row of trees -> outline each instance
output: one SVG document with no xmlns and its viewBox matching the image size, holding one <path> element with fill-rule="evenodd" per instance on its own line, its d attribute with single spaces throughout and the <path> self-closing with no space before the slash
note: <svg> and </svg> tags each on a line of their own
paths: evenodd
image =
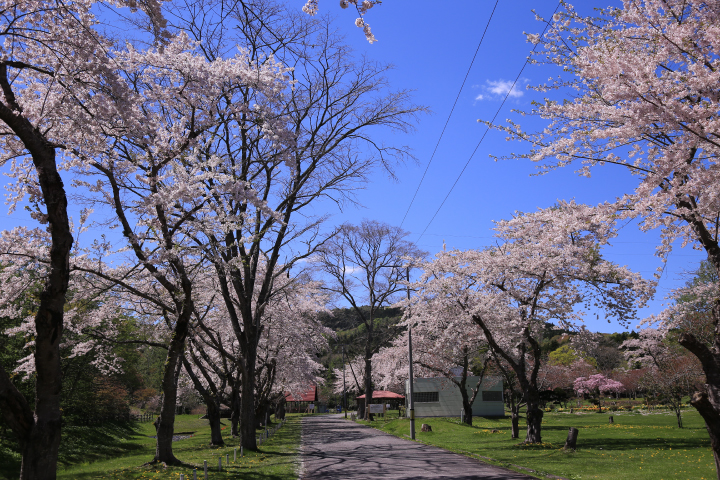
<svg viewBox="0 0 720 480">
<path fill-rule="evenodd" d="M 13 382 L 14 374 L 0 367 L 0 411 L 19 440 L 22 457 L 21 478 L 54 479 L 61 426 L 61 346 L 74 341 L 71 356 L 90 349 L 100 352 L 106 368 L 120 368 L 108 346 L 121 343 L 149 345 L 166 350 L 155 461 L 173 464 L 172 433 L 181 367 L 213 411 L 224 389 L 232 390 L 242 446 L 254 449 L 257 409 L 279 390 L 313 376 L 318 366 L 312 357 L 324 343 L 323 330 L 310 314 L 325 303 L 310 279 L 295 267 L 322 246 L 321 227 L 327 215 L 313 213 L 312 207 L 324 198 L 344 203 L 376 167 L 389 168 L 408 154 L 407 148 L 381 145 L 369 136 L 374 126 L 405 132 L 421 108 L 412 104 L 406 91 L 389 91 L 384 76 L 387 66 L 354 57 L 324 18 L 312 18 L 271 1 L 135 3 L 56 2 L 42 1 L 9 2 L 2 7 L 4 50 L 0 71 L 3 163 L 11 164 L 13 205 L 25 202 L 45 228 L 19 228 L 2 235 L 2 315 L 24 320 L 12 333 L 31 339 L 31 356 L 18 367 L 35 378 L 34 404 Z M 71 224 L 61 169 L 73 173 L 73 208 L 83 208 L 79 223 Z M 36 307 L 26 317 L 15 301 L 39 281 L 43 284 Z M 130 317 L 139 326 L 137 338 L 121 338 L 113 320 Z M 82 243 L 82 234 L 92 227 L 120 231 Z M 100 28 L 100 21 L 113 19 L 125 29 Z"/>
<path fill-rule="evenodd" d="M 46 1 L 9 2 L 3 9 L 5 54 L 0 62 L 2 153 L 16 180 L 13 201 L 26 199 L 35 217 L 49 228 L 6 232 L 1 239 L 4 316 L 18 316 L 13 301 L 39 277 L 45 282 L 23 330 L 33 339 L 32 356 L 23 366 L 35 376 L 35 406 L 16 388 L 9 373 L 0 368 L 0 410 L 19 439 L 23 455 L 22 478 L 53 478 L 60 435 L 61 348 L 68 319 L 93 340 L 78 340 L 77 349 L 119 341 L 108 321 L 120 312 L 148 325 L 151 334 L 135 340 L 167 349 L 155 461 L 175 462 L 171 442 L 178 377 L 182 365 L 208 399 L 226 383 L 239 392 L 239 429 L 244 447 L 253 448 L 258 389 L 277 376 L 277 356 L 289 339 L 270 335 L 284 305 L 321 303 L 316 293 L 301 293 L 310 280 L 292 271 L 316 254 L 338 287 L 328 287 L 351 302 L 346 273 L 363 264 L 367 251 L 355 248 L 343 230 L 321 237 L 322 214 L 314 216 L 312 207 L 325 197 L 340 202 L 377 167 L 407 155 L 407 150 L 373 143 L 367 131 L 376 125 L 404 131 L 421 108 L 411 104 L 406 92 L 387 91 L 381 65 L 353 58 L 324 21 L 290 13 L 272 2 L 129 3 L 133 27 L 113 38 L 97 28 L 92 1 L 60 2 Z M 471 351 L 482 341 L 498 368 L 515 377 L 527 406 L 527 442 L 541 442 L 540 375 L 542 363 L 539 334 L 547 321 L 576 328 L 583 311 L 599 311 L 626 323 L 653 293 L 653 283 L 603 259 L 599 252 L 614 235 L 617 221 L 638 218 L 643 229 L 661 228 L 660 256 L 667 257 L 676 238 L 704 249 L 715 276 L 719 277 L 717 185 L 718 37 L 720 2 L 703 0 L 647 0 L 600 12 L 598 18 L 583 18 L 568 5 L 551 19 L 548 34 L 527 36 L 541 46 L 534 60 L 560 66 L 566 74 L 540 89 L 575 89 L 572 101 L 548 100 L 529 113 L 550 122 L 540 133 L 527 133 L 517 124 L 499 128 L 534 147 L 527 157 L 550 169 L 578 162 L 583 176 L 602 165 L 615 164 L 631 170 L 639 180 L 636 190 L 598 208 L 566 203 L 496 224 L 496 246 L 480 251 L 443 251 L 421 265 L 423 272 L 406 304 L 406 326 L 427 330 L 434 340 L 449 331 L 462 332 L 457 352 Z M 652 320 L 697 358 L 707 379 L 690 401 L 705 420 L 720 468 L 720 294 L 718 281 L 699 282 L 677 292 L 673 306 Z M 372 310 L 402 291 L 402 272 L 418 260 L 407 257 L 382 264 L 385 273 L 366 275 L 365 286 L 374 298 L 365 328 L 372 339 Z M 79 204 L 99 211 L 84 210 L 78 227 L 71 226 L 61 168 L 75 174 Z M 122 231 L 122 241 L 104 238 L 82 245 L 78 235 L 93 222 Z M 371 399 L 373 373 L 370 347 L 363 357 L 367 399 Z M 358 262 L 337 270 L 337 252 Z M 348 2 L 364 13 L 374 2 Z M 212 320 L 221 318 L 230 325 L 223 332 Z M 315 14 L 318 2 L 307 2 L 306 12 Z M 390 294 L 384 298 L 374 287 L 382 284 Z M 313 337 L 306 352 L 319 347 Z"/>
<path fill-rule="evenodd" d="M 533 329 L 534 315 L 548 315 L 555 320 L 574 322 L 572 306 L 598 294 L 598 308 L 605 307 L 618 318 L 628 320 L 632 303 L 648 299 L 650 282 L 643 282 L 626 272 L 601 261 L 596 250 L 605 240 L 592 238 L 594 225 L 610 225 L 619 220 L 638 220 L 643 230 L 660 229 L 662 240 L 657 253 L 664 260 L 677 240 L 706 251 L 713 281 L 695 283 L 674 293 L 672 306 L 647 322 L 656 324 L 663 335 L 673 335 L 701 364 L 706 381 L 693 393 L 691 402 L 705 420 L 720 475 L 720 284 L 720 249 L 718 245 L 717 168 L 719 44 L 715 26 L 720 18 L 720 1 L 646 0 L 642 2 L 624 1 L 621 8 L 602 9 L 595 17 L 582 17 L 568 4 L 546 22 L 549 27 L 544 35 L 528 34 L 528 41 L 540 45 L 532 61 L 560 67 L 563 74 L 536 88 L 540 91 L 573 92 L 570 100 L 549 98 L 525 114 L 538 117 L 548 126 L 538 132 L 528 132 L 514 122 L 507 126 L 486 124 L 532 146 L 529 153 L 511 156 L 539 162 L 544 171 L 575 164 L 580 175 L 589 176 L 595 168 L 612 164 L 629 170 L 638 178 L 637 188 L 606 204 L 598 206 L 579 223 L 565 223 L 551 213 L 547 222 L 515 220 L 505 223 L 509 230 L 499 232 L 499 247 L 480 252 L 442 252 L 415 289 L 426 299 L 408 312 L 433 304 L 452 311 L 450 318 L 465 318 L 481 329 L 490 349 L 514 371 L 528 396 L 528 441 L 538 441 L 541 415 L 535 405 L 539 347 Z M 543 242 L 521 253 L 532 237 L 512 236 L 513 227 L 519 233 L 525 228 Z M 557 281 L 560 290 L 544 298 L 543 288 Z M 533 223 L 555 229 L 555 236 L 546 236 L 544 230 L 531 230 Z M 525 254 L 526 271 L 518 264 L 502 262 Z M 577 297 L 563 296 L 566 287 Z M 514 335 L 501 335 L 512 329 Z"/>
</svg>

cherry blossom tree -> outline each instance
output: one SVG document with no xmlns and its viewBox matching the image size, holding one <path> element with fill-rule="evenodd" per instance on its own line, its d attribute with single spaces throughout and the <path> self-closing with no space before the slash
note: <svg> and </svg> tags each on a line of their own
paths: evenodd
<svg viewBox="0 0 720 480">
<path fill-rule="evenodd" d="M 525 157 L 541 163 L 546 170 L 572 164 L 584 175 L 590 175 L 594 167 L 613 164 L 627 169 L 637 176 L 637 188 L 616 200 L 616 210 L 625 217 L 639 219 L 643 230 L 658 228 L 663 232 L 658 254 L 665 258 L 676 239 L 704 250 L 716 272 L 720 270 L 720 250 L 718 246 L 717 169 L 715 165 L 720 146 L 717 141 L 719 48 L 716 26 L 720 17 L 720 2 L 700 0 L 649 0 L 638 2 L 627 0 L 618 8 L 608 8 L 592 18 L 583 18 L 569 6 L 552 18 L 552 27 L 544 37 L 530 35 L 527 39 L 543 45 L 535 59 L 562 67 L 566 74 L 539 89 L 572 89 L 573 99 L 567 102 L 548 100 L 531 112 L 551 122 L 541 133 L 527 133 L 517 124 L 505 129 L 510 137 L 530 142 L 534 148 Z M 711 300 L 714 329 L 710 343 L 701 342 L 691 331 L 684 331 L 677 340 L 700 360 L 707 379 L 707 384 L 693 395 L 691 402 L 706 422 L 720 476 L 720 314 L 720 294 L 716 284 L 700 292 Z M 680 326 L 684 316 L 675 311 L 659 318 L 668 329 Z"/>
<path fill-rule="evenodd" d="M 372 402 L 373 381 L 372 360 L 377 351 L 374 343 L 375 323 L 375 314 L 378 309 L 397 301 L 406 290 L 406 280 L 413 262 L 425 255 L 412 244 L 404 238 L 409 234 L 399 228 L 378 222 L 365 220 L 358 226 L 344 224 L 338 230 L 317 252 L 316 265 L 328 278 L 325 289 L 348 303 L 355 311 L 365 327 L 364 372 L 364 381 L 365 407 Z M 369 409 L 366 408 L 364 418 L 370 418 Z M 360 308 L 367 305 L 367 310 Z"/>
<path fill-rule="evenodd" d="M 357 12 L 359 16 L 355 21 L 355 27 L 362 28 L 366 38 L 370 44 L 375 43 L 377 40 L 371 30 L 370 25 L 366 22 L 364 17 L 368 10 L 382 3 L 381 0 L 340 0 L 340 6 L 342 9 L 346 9 L 352 5 Z M 302 8 L 302 11 L 309 15 L 316 15 L 319 9 L 319 0 L 307 0 L 305 4 Z"/>
<path fill-rule="evenodd" d="M 213 213 L 213 208 L 208 206 L 207 195 L 216 195 L 264 208 L 264 204 L 248 186 L 229 176 L 213 172 L 213 168 L 222 161 L 219 157 L 203 155 L 202 150 L 217 128 L 228 118 L 242 116 L 263 130 L 263 134 L 277 142 L 282 128 L 268 109 L 287 86 L 284 68 L 271 61 L 256 66 L 243 54 L 210 62 L 197 49 L 197 45 L 181 33 L 160 47 L 141 52 L 129 47 L 113 56 L 133 103 L 124 116 L 102 125 L 107 149 L 91 157 L 82 145 L 72 152 L 78 161 L 76 168 L 85 176 L 77 182 L 94 195 L 88 201 L 105 205 L 115 213 L 114 225 L 120 228 L 129 251 L 127 273 L 103 271 L 102 263 L 90 257 L 81 268 L 122 288 L 128 293 L 154 305 L 157 315 L 172 330 L 163 379 L 163 404 L 159 420 L 155 461 L 173 464 L 178 462 L 172 452 L 172 436 L 175 412 L 177 378 L 188 332 L 195 312 L 194 281 L 203 265 L 190 235 L 197 230 L 198 219 Z M 140 269 L 144 272 L 145 278 L 134 277 L 145 285 L 132 285 L 125 276 Z M 248 87 L 256 92 L 253 106 L 243 100 L 242 94 Z"/>
<path fill-rule="evenodd" d="M 1 10 L 3 53 L 0 63 L 0 87 L 3 93 L 0 102 L 0 122 L 3 165 L 11 162 L 10 171 L 15 182 L 9 189 L 12 208 L 25 198 L 29 202 L 33 217 L 47 227 L 49 255 L 43 290 L 40 296 L 34 321 L 35 343 L 35 406 L 21 395 L 6 372 L 0 366 L 0 410 L 19 440 L 22 455 L 21 478 L 54 479 L 62 425 L 59 398 L 61 388 L 60 356 L 59 349 L 63 338 L 65 297 L 69 282 L 69 258 L 73 240 L 67 212 L 67 196 L 59 171 L 64 153 L 79 144 L 92 143 L 97 133 L 92 122 L 88 122 L 88 112 L 101 110 L 108 118 L 119 114 L 91 94 L 94 84 L 105 75 L 111 42 L 97 31 L 92 10 L 95 2 L 79 0 L 71 2 L 39 1 L 5 1 Z M 46 232 L 26 232 L 17 230 L 2 235 L 9 240 L 22 235 L 39 236 Z M 3 250 L 10 258 L 24 249 L 21 242 Z M 12 288 L 8 296 L 3 295 L 2 304 L 11 299 L 16 290 Z M 142 2 L 150 10 L 156 10 L 157 2 Z M 112 2 L 117 7 L 125 4 L 137 7 L 135 2 Z"/>
<path fill-rule="evenodd" d="M 634 399 L 638 396 L 638 392 L 642 390 L 642 379 L 647 372 L 647 368 L 635 368 L 629 369 L 618 369 L 615 373 L 615 379 L 622 383 L 625 391 Z"/>
<path fill-rule="evenodd" d="M 683 427 L 682 418 L 682 399 L 691 394 L 704 380 L 701 366 L 695 357 L 685 354 L 667 333 L 655 329 L 647 328 L 639 331 L 639 338 L 626 340 L 622 345 L 625 350 L 625 356 L 629 362 L 638 362 L 643 366 L 644 373 L 639 380 L 639 385 L 646 391 L 646 395 L 653 395 L 660 401 L 670 406 L 675 412 L 679 429 Z"/>
<path fill-rule="evenodd" d="M 573 383 L 576 378 L 583 376 L 588 376 L 597 373 L 597 369 L 588 363 L 583 359 L 580 358 L 568 365 L 557 364 L 551 359 L 542 365 L 538 374 L 538 384 L 543 388 L 550 390 L 562 389 L 565 392 L 573 392 Z"/>
<path fill-rule="evenodd" d="M 422 265 L 424 272 L 419 282 L 413 286 L 418 293 L 416 302 L 436 302 L 460 311 L 465 321 L 479 326 L 491 351 L 514 372 L 527 402 L 527 443 L 540 443 L 542 414 L 538 375 L 542 360 L 540 342 L 544 324 L 552 320 L 567 328 L 582 321 L 581 308 L 596 308 L 605 310 L 609 316 L 626 322 L 633 318 L 635 307 L 643 304 L 653 292 L 653 284 L 642 280 L 640 276 L 603 259 L 600 254 L 601 247 L 615 234 L 613 225 L 592 208 L 572 203 L 562 203 L 553 208 L 515 217 L 511 220 L 498 222 L 495 235 L 498 246 L 479 251 L 455 251 L 438 253 L 434 261 Z"/>
<path fill-rule="evenodd" d="M 415 304 L 406 310 L 406 317 L 399 327 L 412 327 L 413 356 L 414 374 L 418 377 L 446 377 L 460 390 L 463 406 L 465 423 L 472 426 L 472 406 L 481 388 L 491 357 L 487 354 L 487 346 L 481 331 L 477 325 L 466 322 L 462 313 L 456 310 L 448 310 L 444 304 L 438 310 L 433 302 Z M 393 341 L 391 346 L 381 349 L 373 358 L 374 368 L 381 379 L 378 384 L 382 388 L 390 389 L 404 386 L 409 374 L 408 335 L 403 333 Z M 477 369 L 478 380 L 470 383 L 467 377 L 474 376 L 473 368 Z"/>
<path fill-rule="evenodd" d="M 317 283 L 312 281 L 305 272 L 292 278 L 280 277 L 262 319 L 263 330 L 258 349 L 258 366 L 256 370 L 256 418 L 262 421 L 270 404 L 288 391 L 298 391 L 309 383 L 319 383 L 318 373 L 322 367 L 316 360 L 316 355 L 327 347 L 327 339 L 333 333 L 318 322 L 317 315 L 323 310 L 326 300 Z M 224 445 L 220 430 L 220 402 L 230 397 L 228 403 L 233 411 L 233 424 L 238 420 L 237 402 L 241 384 L 241 377 L 238 366 L 239 349 L 221 297 L 214 294 L 207 300 L 212 303 L 202 311 L 190 333 L 187 353 L 183 361 L 187 374 L 207 405 L 213 445 Z M 217 292 L 217 285 L 212 285 L 216 280 L 210 274 L 208 291 Z"/>
<path fill-rule="evenodd" d="M 239 33 L 217 36 L 207 22 L 187 22 L 177 25 L 195 38 L 209 39 L 204 51 L 208 59 L 226 50 L 229 42 L 235 42 L 248 50 L 251 61 L 263 65 L 275 58 L 294 68 L 289 74 L 293 87 L 274 108 L 291 138 L 279 133 L 279 139 L 267 135 L 270 117 L 254 124 L 251 116 L 229 118 L 224 127 L 213 130 L 213 137 L 201 151 L 208 161 L 222 159 L 207 171 L 233 180 L 234 184 L 253 192 L 266 203 L 259 205 L 225 194 L 204 196 L 213 213 L 200 214 L 188 209 L 184 214 L 192 219 L 197 229 L 189 234 L 196 246 L 213 265 L 222 297 L 240 349 L 242 445 L 255 450 L 255 372 L 259 345 L 262 335 L 262 319 L 277 280 L 313 255 L 322 241 L 319 233 L 326 216 L 313 214 L 312 206 L 325 198 L 337 203 L 354 202 L 353 193 L 378 166 L 390 172 L 394 163 L 408 157 L 408 148 L 378 143 L 371 134 L 374 126 L 398 132 L 410 130 L 415 115 L 424 109 L 411 103 L 408 91 L 389 91 L 384 74 L 388 67 L 364 59 L 354 59 L 349 49 L 330 28 L 326 19 L 316 19 L 303 15 L 299 18 L 274 2 L 258 2 L 250 6 L 239 2 L 229 15 Z M 243 99 L 255 101 L 256 91 L 246 88 Z M 207 192 L 214 192 L 215 182 L 205 176 Z"/>
<path fill-rule="evenodd" d="M 596 374 L 588 377 L 579 377 L 574 380 L 573 387 L 577 395 L 590 398 L 591 401 L 598 406 L 598 412 L 602 411 L 601 395 L 617 394 L 625 390 L 622 383 L 607 377 L 602 374 Z"/>
</svg>

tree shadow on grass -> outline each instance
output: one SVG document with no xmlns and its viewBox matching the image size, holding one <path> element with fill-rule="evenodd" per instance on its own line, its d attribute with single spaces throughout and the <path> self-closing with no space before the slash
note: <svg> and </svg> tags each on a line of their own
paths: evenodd
<svg viewBox="0 0 720 480">
<path fill-rule="evenodd" d="M 675 449 L 679 450 L 684 449 L 691 450 L 703 448 L 710 448 L 709 439 L 698 438 L 698 439 L 687 438 L 683 439 L 673 438 L 635 438 L 631 437 L 617 438 L 583 438 L 581 430 L 577 443 L 577 450 L 597 450 L 601 449 L 607 451 L 630 451 L 638 449 L 654 449 L 658 450 L 671 449 Z M 513 451 L 521 450 L 525 451 L 556 450 L 563 447 L 564 441 L 548 442 L 546 441 L 539 444 L 523 444 L 522 442 L 504 446 L 500 446 L 494 447 L 500 450 Z"/>
<path fill-rule="evenodd" d="M 59 464 L 63 466 L 86 462 L 91 462 L 107 458 L 128 455 L 142 451 L 145 447 L 130 440 L 140 435 L 135 425 L 131 423 L 107 422 L 99 426 L 69 426 L 63 427 L 59 456 Z"/>
</svg>

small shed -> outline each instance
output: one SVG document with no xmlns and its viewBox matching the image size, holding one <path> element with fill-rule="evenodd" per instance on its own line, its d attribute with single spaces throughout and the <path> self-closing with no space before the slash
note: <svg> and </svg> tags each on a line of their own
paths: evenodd
<svg viewBox="0 0 720 480">
<path fill-rule="evenodd" d="M 398 408 L 398 405 L 403 402 L 405 398 L 403 395 L 395 393 L 390 391 L 380 390 L 374 390 L 372 396 L 373 403 L 391 404 L 391 408 Z M 355 397 L 359 400 L 363 400 L 366 398 L 365 394 Z"/>
<path fill-rule="evenodd" d="M 463 408 L 461 393 L 458 386 L 448 378 L 442 377 L 435 378 L 416 378 L 414 382 L 413 403 L 416 417 L 459 417 Z M 504 416 L 503 389 L 502 379 L 498 377 L 484 377 L 476 398 L 472 405 L 473 416 Z M 474 376 L 468 376 L 466 384 L 468 394 L 472 397 L 472 390 L 481 378 Z M 409 381 L 406 381 L 406 394 L 409 394 Z M 409 411 L 405 414 L 409 417 Z"/>
<path fill-rule="evenodd" d="M 391 406 L 387 408 L 395 409 L 400 407 L 398 406 L 403 402 L 405 398 L 404 396 L 390 391 L 381 390 L 373 391 L 371 404 L 383 404 L 383 411 L 373 412 L 372 408 L 370 413 L 385 413 L 387 404 Z M 358 401 L 362 401 L 367 397 L 365 394 L 356 397 Z"/>
<path fill-rule="evenodd" d="M 314 409 L 318 402 L 318 394 L 316 385 L 312 385 L 305 390 L 298 394 L 286 393 L 285 399 L 287 403 L 286 410 L 289 413 L 296 413 L 307 412 Z"/>
</svg>

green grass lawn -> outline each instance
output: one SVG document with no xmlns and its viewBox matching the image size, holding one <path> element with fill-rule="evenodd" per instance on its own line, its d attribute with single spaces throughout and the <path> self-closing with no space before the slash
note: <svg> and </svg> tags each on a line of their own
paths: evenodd
<svg viewBox="0 0 720 480">
<path fill-rule="evenodd" d="M 202 478 L 204 459 L 208 464 L 209 478 L 231 478 L 281 480 L 293 480 L 297 479 L 298 450 L 300 442 L 300 417 L 288 415 L 288 422 L 260 447 L 259 452 L 245 452 L 244 458 L 240 458 L 239 440 L 229 436 L 229 421 L 223 419 L 226 448 L 210 447 L 210 430 L 207 420 L 198 419 L 196 415 L 183 415 L 176 417 L 175 434 L 193 434 L 191 438 L 173 442 L 174 455 L 186 465 L 179 467 L 164 467 L 160 465 L 142 466 L 153 458 L 155 449 L 154 428 L 151 423 L 138 424 L 134 427 L 108 424 L 101 427 L 67 427 L 63 431 L 58 479 L 178 479 L 182 472 L 188 480 L 192 479 L 192 468 L 198 468 L 198 478 Z M 20 459 L 6 448 L 0 448 L 0 478 L 18 479 Z M 223 472 L 217 472 L 218 459 L 221 455 L 223 462 Z M 233 463 L 233 450 L 238 447 L 238 459 Z M 225 454 L 229 454 L 230 466 L 226 467 Z"/>
<path fill-rule="evenodd" d="M 521 420 L 521 440 L 510 439 L 510 419 L 493 419 L 475 418 L 473 427 L 459 424 L 458 418 L 429 418 L 416 420 L 416 439 L 421 442 L 474 457 L 493 464 L 505 466 L 517 471 L 543 478 L 549 474 L 571 479 L 617 479 L 621 478 L 654 480 L 685 479 L 717 479 L 708 434 L 700 417 L 695 410 L 687 410 L 683 414 L 685 428 L 679 430 L 673 413 L 613 413 L 615 424 L 608 424 L 608 414 L 586 413 L 580 414 L 558 413 L 544 413 L 542 435 L 543 443 L 538 445 L 521 445 L 524 435 L 524 420 Z M 405 419 L 382 419 L 364 423 L 400 437 L 409 436 L 409 421 Z M 562 451 L 569 427 L 579 428 L 577 452 Z M 433 432 L 419 432 L 422 422 L 431 425 Z M 533 469 L 532 473 L 517 467 Z"/>
</svg>

